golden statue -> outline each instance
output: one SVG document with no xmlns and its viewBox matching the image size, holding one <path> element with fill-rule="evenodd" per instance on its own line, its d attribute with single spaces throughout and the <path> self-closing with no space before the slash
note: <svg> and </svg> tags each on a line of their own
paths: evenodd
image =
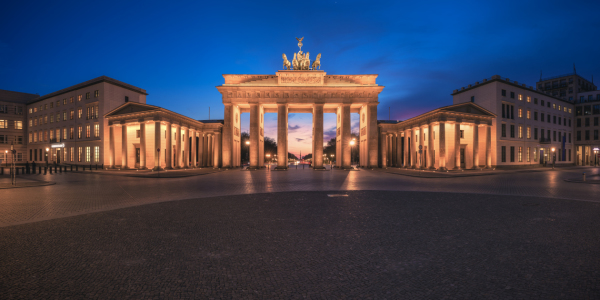
<svg viewBox="0 0 600 300">
<path fill-rule="evenodd" d="M 290 62 L 287 58 L 288 57 L 284 54 L 282 54 L 283 62 L 283 69 L 285 70 L 287 67 L 287 70 L 290 70 L 291 63 Z"/>
<path fill-rule="evenodd" d="M 302 41 L 304 38 L 305 37 L 299 38 L 296 37 L 296 38 L 298 41 L 299 42 L 298 45 L 300 48 L 300 52 L 301 50 L 302 45 L 303 47 Z"/>
<path fill-rule="evenodd" d="M 317 70 L 317 68 L 320 69 L 320 65 L 321 65 L 320 63 L 321 53 L 319 53 L 316 58 L 317 59 L 313 62 L 312 66 L 312 70 Z"/>
</svg>

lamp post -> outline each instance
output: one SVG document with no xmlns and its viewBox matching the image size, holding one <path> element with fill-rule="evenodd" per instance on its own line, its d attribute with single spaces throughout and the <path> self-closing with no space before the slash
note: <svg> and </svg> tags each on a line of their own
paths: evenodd
<svg viewBox="0 0 600 300">
<path fill-rule="evenodd" d="M 552 169 L 554 169 L 555 165 L 555 149 L 554 147 L 551 149 L 552 153 Z"/>
<path fill-rule="evenodd" d="M 5 158 L 4 156 L 5 161 L 5 165 L 7 168 L 8 164 L 7 166 L 8 160 L 8 150 L 5 150 Z"/>
<path fill-rule="evenodd" d="M 597 166 L 598 164 L 598 154 L 600 150 L 600 148 L 593 148 L 594 153 L 595 155 L 594 162 L 594 166 Z"/>
<path fill-rule="evenodd" d="M 331 157 L 330 162 L 331 168 L 333 164 L 333 157 L 336 155 L 332 154 L 329 156 Z"/>
<path fill-rule="evenodd" d="M 246 143 L 247 151 L 247 159 L 249 163 L 249 149 L 250 141 L 248 140 L 246 140 L 245 145 Z"/>
<path fill-rule="evenodd" d="M 48 167 L 48 156 L 49 148 L 46 148 L 46 153 L 45 158 L 46 164 Z"/>
<path fill-rule="evenodd" d="M 351 149 L 351 166 L 353 163 L 353 150 L 354 146 L 356 143 L 355 138 L 354 138 L 350 141 Z"/>
<path fill-rule="evenodd" d="M 270 159 L 271 155 L 270 154 L 266 154 L 268 164 L 269 162 L 270 164 Z"/>
</svg>

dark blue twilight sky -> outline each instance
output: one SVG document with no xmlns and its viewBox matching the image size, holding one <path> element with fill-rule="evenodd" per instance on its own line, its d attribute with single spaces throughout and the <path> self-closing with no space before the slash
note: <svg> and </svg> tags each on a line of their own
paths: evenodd
<svg viewBox="0 0 600 300">
<path fill-rule="evenodd" d="M 600 1 L 355 1 L 334 0 L 330 1 L 145 1 L 137 3 L 125 1 L 5 1 L 0 12 L 0 89 L 46 94 L 101 75 L 106 75 L 148 90 L 147 103 L 160 106 L 197 119 L 207 119 L 210 105 L 212 119 L 223 117 L 223 105 L 215 86 L 223 83 L 223 73 L 272 74 L 281 68 L 281 53 L 291 56 L 298 49 L 295 37 L 305 37 L 303 50 L 311 52 L 311 57 L 322 52 L 322 69 L 329 74 L 379 74 L 378 83 L 386 87 L 380 96 L 379 119 L 387 119 L 390 106 L 392 119 L 406 119 L 440 106 L 451 104 L 451 90 L 497 74 L 533 85 L 543 69 L 544 76 L 570 73 L 574 62 L 579 73 L 588 78 L 594 73 L 600 78 Z M 311 117 L 308 113 L 290 116 L 290 146 L 293 153 L 310 149 Z M 266 134 L 275 138 L 276 114 L 267 114 Z M 326 130 L 334 126 L 334 115 L 326 117 Z M 247 128 L 249 117 L 245 113 L 243 119 Z"/>
</svg>

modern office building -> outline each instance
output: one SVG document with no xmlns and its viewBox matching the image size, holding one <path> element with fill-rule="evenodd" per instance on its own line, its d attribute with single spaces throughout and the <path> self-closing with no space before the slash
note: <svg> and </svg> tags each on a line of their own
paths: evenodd
<svg viewBox="0 0 600 300">
<path fill-rule="evenodd" d="M 576 165 L 598 165 L 600 162 L 600 141 L 599 136 L 600 126 L 599 122 L 600 114 L 600 91 L 595 90 L 586 92 L 579 93 L 578 98 L 575 104 L 575 126 L 574 130 L 576 155 Z"/>
<path fill-rule="evenodd" d="M 21 162 L 26 160 L 27 144 L 26 140 L 27 132 L 26 114 L 27 104 L 31 100 L 39 97 L 39 95 L 10 91 L 4 90 L 0 90 L 0 164 L 6 164 L 12 162 L 10 152 L 12 146 L 16 151 L 15 158 L 16 162 Z"/>
<path fill-rule="evenodd" d="M 577 74 L 574 68 L 573 73 L 545 78 L 540 78 L 540 81 L 536 83 L 536 90 L 547 94 L 553 97 L 559 98 L 574 103 L 580 96 L 578 94 L 598 90 L 594 83 Z"/>
</svg>

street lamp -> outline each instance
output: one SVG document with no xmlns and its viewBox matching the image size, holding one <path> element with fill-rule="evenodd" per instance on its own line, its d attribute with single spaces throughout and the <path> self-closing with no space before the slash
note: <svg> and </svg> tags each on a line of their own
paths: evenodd
<svg viewBox="0 0 600 300">
<path fill-rule="evenodd" d="M 351 149 L 351 166 L 353 162 L 353 148 L 356 143 L 355 140 L 355 138 L 354 138 L 350 141 Z"/>
<path fill-rule="evenodd" d="M 247 147 L 247 159 L 249 162 L 249 149 L 250 141 L 248 140 L 246 140 L 245 143 Z"/>
<path fill-rule="evenodd" d="M 267 160 L 270 164 L 270 159 L 271 155 L 270 154 L 266 154 Z"/>
<path fill-rule="evenodd" d="M 555 149 L 554 147 L 551 149 L 552 153 L 552 169 L 554 169 L 555 165 Z"/>
<path fill-rule="evenodd" d="M 593 149 L 595 156 L 594 160 L 595 164 L 596 167 L 598 164 L 598 154 L 600 150 L 600 148 L 593 148 Z"/>
<path fill-rule="evenodd" d="M 5 165 L 7 168 L 8 157 L 8 153 L 7 155 L 8 151 L 9 150 L 5 150 L 5 158 L 4 156 L 5 161 Z"/>
</svg>

